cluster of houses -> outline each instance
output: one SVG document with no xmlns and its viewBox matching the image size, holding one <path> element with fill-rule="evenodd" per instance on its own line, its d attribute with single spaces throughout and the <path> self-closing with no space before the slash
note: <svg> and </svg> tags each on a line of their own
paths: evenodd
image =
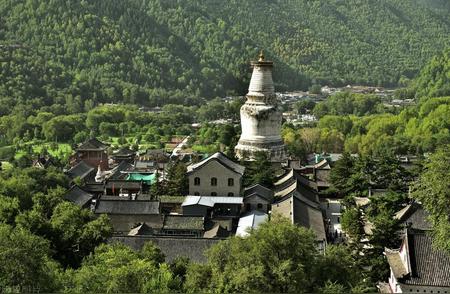
<svg viewBox="0 0 450 294">
<path fill-rule="evenodd" d="M 167 195 L 151 196 L 150 188 L 157 181 L 156 172 L 163 175 L 172 157 L 162 150 L 151 150 L 143 155 L 137 155 L 133 150 L 123 149 L 108 155 L 108 146 L 96 139 L 90 139 L 78 147 L 72 161 L 72 167 L 65 172 L 74 182 L 64 198 L 98 214 L 108 214 L 115 232 L 110 241 L 120 241 L 138 250 L 147 240 L 157 243 L 170 261 L 182 255 L 199 262 L 205 261 L 204 251 L 217 242 L 233 235 L 244 237 L 274 214 L 285 216 L 294 224 L 308 228 L 315 232 L 318 249 L 323 251 L 329 243 L 345 242 L 345 235 L 341 228 L 340 220 L 342 207 L 340 199 L 321 197 L 321 192 L 330 186 L 328 179 L 333 162 L 340 158 L 340 154 L 318 154 L 311 156 L 305 165 L 300 165 L 298 161 L 288 161 L 271 187 L 255 184 L 248 187 L 242 186 L 245 167 L 218 152 L 198 162 L 187 165 L 187 177 L 189 181 L 189 195 Z M 397 213 L 396 218 L 404 224 L 403 241 L 401 248 L 386 249 L 385 254 L 391 268 L 391 275 L 388 282 L 379 284 L 383 292 L 450 293 L 450 257 L 433 247 L 429 234 L 430 226 L 426 219 L 427 215 L 419 203 L 412 203 Z M 369 196 L 355 198 L 355 202 L 362 208 L 370 203 L 370 197 L 384 191 L 371 189 Z M 370 223 L 365 223 L 365 232 L 369 235 L 372 228 Z"/>
<path fill-rule="evenodd" d="M 203 260 L 203 250 L 221 239 L 236 235 L 244 237 L 249 231 L 268 219 L 274 213 L 280 214 L 290 219 L 292 223 L 312 229 L 316 234 L 318 247 L 323 249 L 328 242 L 334 242 L 337 236 L 342 235 L 339 223 L 340 206 L 336 206 L 333 199 L 321 199 L 318 193 L 329 185 L 327 180 L 330 169 L 329 158 L 314 157 L 311 165 L 301 166 L 296 162 L 289 162 L 289 166 L 284 167 L 271 188 L 257 184 L 247 187 L 242 186 L 245 167 L 233 161 L 222 153 L 218 152 L 196 163 L 187 164 L 187 177 L 189 181 L 189 195 L 160 195 L 156 197 L 150 193 L 151 186 L 163 177 L 169 162 L 176 159 L 162 150 L 149 150 L 145 155 L 137 155 L 133 150 L 123 149 L 108 155 L 109 146 L 93 138 L 79 145 L 71 161 L 72 167 L 65 172 L 72 179 L 72 185 L 64 198 L 97 214 L 108 214 L 114 230 L 113 240 L 119 240 L 135 247 L 147 240 L 152 240 L 170 247 L 174 244 L 184 244 L 178 252 L 196 260 Z M 194 250 L 183 250 L 184 246 L 192 246 Z M 161 248 L 169 254 L 173 249 Z M 168 254 L 168 258 L 174 258 L 178 255 L 172 256 Z M 157 172 L 162 177 L 156 177 Z"/>
</svg>

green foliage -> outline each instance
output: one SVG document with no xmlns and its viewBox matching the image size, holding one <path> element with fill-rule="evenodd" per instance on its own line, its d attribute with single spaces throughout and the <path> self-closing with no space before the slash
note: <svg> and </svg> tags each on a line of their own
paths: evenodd
<svg viewBox="0 0 450 294">
<path fill-rule="evenodd" d="M 326 249 L 325 254 L 319 258 L 316 275 L 317 284 L 321 285 L 325 284 L 325 287 L 331 283 L 339 285 L 345 289 L 347 286 L 352 288 L 360 284 L 363 280 L 363 278 L 358 259 L 346 245 L 329 245 Z"/>
<path fill-rule="evenodd" d="M 273 165 L 269 160 L 269 156 L 264 152 L 257 152 L 253 161 L 242 162 L 246 167 L 243 179 L 243 186 L 246 187 L 256 184 L 260 184 L 267 187 L 272 187 L 276 177 L 276 170 Z"/>
<path fill-rule="evenodd" d="M 343 93 L 338 93 L 331 96 L 325 101 L 317 104 L 318 110 L 314 109 L 313 111 L 317 118 L 321 118 L 325 112 L 331 115 L 351 115 L 362 116 L 377 113 L 381 105 L 381 97 L 374 95 L 356 94 L 348 92 L 341 92 Z"/>
<path fill-rule="evenodd" d="M 188 192 L 189 184 L 187 176 L 187 171 L 186 166 L 183 162 L 179 161 L 174 161 L 169 164 L 167 171 L 166 181 L 164 183 L 166 190 L 164 195 L 175 195 L 173 196 L 182 195 L 186 195 Z M 159 194 L 162 195 L 164 194 Z"/>
<path fill-rule="evenodd" d="M 87 257 L 80 268 L 66 273 L 65 292 L 72 293 L 100 293 L 151 293 L 155 292 L 162 293 L 173 292 L 172 285 L 173 277 L 168 265 L 164 263 L 158 263 L 153 254 L 149 254 L 149 246 L 147 246 L 140 252 L 136 252 L 125 245 L 118 243 L 110 245 L 104 244 L 98 247 L 93 254 Z"/>
<path fill-rule="evenodd" d="M 187 270 L 184 288 L 188 293 L 204 292 L 225 293 L 248 292 L 259 292 L 294 293 L 317 292 L 328 287 L 331 282 L 343 291 L 364 285 L 361 269 L 352 252 L 345 246 L 329 246 L 324 256 L 317 251 L 314 233 L 304 228 L 291 224 L 289 220 L 276 215 L 272 219 L 251 232 L 246 238 L 232 237 L 213 246 L 207 253 L 208 260 L 207 264 L 190 264 Z"/>
<path fill-rule="evenodd" d="M 59 285 L 57 285 L 57 278 L 59 270 L 58 266 L 50 257 L 51 253 L 48 241 L 32 234 L 27 230 L 16 228 L 0 223 L 0 288 L 5 292 L 52 292 L 57 291 Z"/>
<path fill-rule="evenodd" d="M 450 214 L 450 184 L 448 180 L 450 177 L 450 173 L 447 166 L 450 161 L 450 146 L 446 145 L 430 156 L 425 165 L 425 169 L 416 182 L 413 188 L 413 192 L 412 196 L 423 204 L 424 208 L 429 212 L 433 230 L 434 241 L 437 246 L 450 253 L 450 222 L 448 217 Z"/>
<path fill-rule="evenodd" d="M 412 88 L 416 91 L 418 97 L 437 97 L 446 96 L 450 95 L 450 48 L 448 48 L 440 54 L 434 57 L 421 71 L 419 76 L 415 80 Z"/>
<path fill-rule="evenodd" d="M 443 20 L 448 14 L 448 6 L 437 9 L 419 1 L 384 0 L 375 2 L 319 1 L 298 0 L 285 2 L 277 1 L 229 1 L 220 4 L 215 0 L 202 1 L 134 1 L 130 0 L 62 2 L 32 0 L 24 2 L 8 0 L 0 5 L 2 29 L 0 33 L 2 64 L 0 68 L 0 114 L 19 113 L 25 118 L 32 109 L 45 107 L 46 111 L 58 115 L 65 113 L 72 114 L 90 110 L 100 103 L 122 103 L 161 106 L 168 103 L 189 105 L 202 103 L 198 97 L 216 97 L 232 92 L 243 94 L 249 78 L 248 61 L 255 58 L 259 49 L 264 48 L 268 56 L 276 62 L 275 80 L 279 89 L 306 89 L 313 79 L 314 84 L 330 83 L 344 85 L 348 83 L 394 85 L 412 77 L 430 57 L 442 50 L 448 42 L 448 23 Z M 20 125 L 14 127 L 25 133 L 28 127 Z M 67 122 L 60 122 L 68 131 L 73 130 Z M 54 137 L 48 128 L 48 136 Z"/>
<path fill-rule="evenodd" d="M 51 249 L 51 256 L 58 261 L 65 267 L 70 266 L 74 267 L 78 266 L 83 258 L 91 253 L 95 247 L 106 240 L 112 234 L 112 229 L 106 216 L 95 217 L 93 213 L 63 200 L 63 195 L 67 192 L 68 180 L 63 173 L 51 168 L 46 169 L 28 168 L 26 169 L 11 169 L 0 174 L 0 221 L 7 223 L 18 229 L 24 229 L 47 240 Z"/>
<path fill-rule="evenodd" d="M 341 222 L 342 228 L 346 233 L 354 242 L 358 243 L 361 239 L 364 233 L 363 230 L 363 221 L 362 217 L 361 212 L 358 208 L 354 207 L 348 207 L 343 213 L 341 218 Z"/>
<path fill-rule="evenodd" d="M 211 270 L 211 287 L 220 292 L 304 292 L 312 288 L 311 277 L 315 257 L 317 253 L 314 247 L 314 237 L 312 233 L 300 227 L 293 226 L 286 219 L 276 218 L 269 223 L 264 224 L 245 239 L 234 237 L 218 244 L 211 249 L 208 254 L 208 264 Z"/>
</svg>

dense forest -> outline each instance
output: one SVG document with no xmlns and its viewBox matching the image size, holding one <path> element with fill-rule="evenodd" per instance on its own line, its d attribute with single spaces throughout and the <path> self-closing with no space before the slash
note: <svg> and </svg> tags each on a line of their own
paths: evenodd
<svg viewBox="0 0 450 294">
<path fill-rule="evenodd" d="M 340 85 L 352 83 L 393 86 L 407 82 L 434 55 L 449 45 L 450 24 L 447 18 L 450 9 L 447 1 L 434 0 L 384 0 L 378 1 L 358 0 L 346 1 L 332 0 L 255 1 L 230 1 L 120 0 L 104 1 L 6 0 L 0 2 L 0 86 L 1 114 L 12 111 L 17 103 L 35 109 L 47 105 L 71 105 L 73 112 L 80 112 L 99 103 L 110 102 L 136 103 L 151 106 L 172 103 L 190 105 L 202 103 L 199 97 L 209 98 L 234 93 L 243 95 L 250 75 L 249 62 L 261 48 L 276 62 L 275 80 L 279 90 L 304 89 L 313 83 Z"/>
</svg>

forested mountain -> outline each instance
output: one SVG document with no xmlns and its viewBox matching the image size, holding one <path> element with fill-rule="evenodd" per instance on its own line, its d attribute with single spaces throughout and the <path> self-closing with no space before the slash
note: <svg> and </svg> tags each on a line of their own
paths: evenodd
<svg viewBox="0 0 450 294">
<path fill-rule="evenodd" d="M 67 104 L 76 112 L 100 102 L 118 102 L 160 105 L 168 102 L 190 104 L 199 103 L 198 97 L 210 97 L 232 93 L 244 94 L 249 77 L 248 61 L 256 56 L 258 51 L 263 48 L 267 56 L 276 62 L 276 80 L 279 89 L 296 89 L 305 88 L 314 82 L 336 84 L 356 83 L 392 86 L 404 78 L 412 78 L 430 58 L 450 44 L 449 4 L 444 0 L 345 0 L 229 0 L 225 1 L 213 0 L 198 1 L 188 0 L 113 0 L 105 1 L 81 0 L 1 0 L 0 5 L 0 101 L 3 107 L 11 110 L 17 103 L 36 109 L 45 105 Z"/>
<path fill-rule="evenodd" d="M 415 80 L 412 86 L 413 92 L 417 93 L 417 97 L 429 97 L 450 96 L 450 48 L 449 48 L 433 58 L 422 70 L 419 75 Z"/>
</svg>

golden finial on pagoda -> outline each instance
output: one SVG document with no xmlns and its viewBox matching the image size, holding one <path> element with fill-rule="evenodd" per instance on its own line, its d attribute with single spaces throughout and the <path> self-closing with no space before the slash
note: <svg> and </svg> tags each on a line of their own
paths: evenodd
<svg viewBox="0 0 450 294">
<path fill-rule="evenodd" d="M 264 55 L 263 50 L 261 50 L 259 56 L 259 60 L 257 61 L 262 62 L 266 59 L 265 58 Z"/>
</svg>

